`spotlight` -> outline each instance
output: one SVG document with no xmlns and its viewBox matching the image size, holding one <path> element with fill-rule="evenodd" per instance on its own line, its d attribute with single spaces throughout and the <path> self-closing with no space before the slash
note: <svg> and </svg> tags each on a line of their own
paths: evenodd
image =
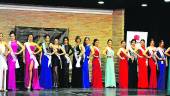
<svg viewBox="0 0 170 96">
<path fill-rule="evenodd" d="M 149 5 L 147 4 L 141 4 L 142 7 L 147 7 Z"/>
<path fill-rule="evenodd" d="M 164 2 L 170 2 L 170 0 L 164 0 Z"/>
<path fill-rule="evenodd" d="M 100 1 L 102 0 L 98 1 L 98 4 L 102 4 L 100 5 L 104 4 L 104 1 Z"/>
</svg>

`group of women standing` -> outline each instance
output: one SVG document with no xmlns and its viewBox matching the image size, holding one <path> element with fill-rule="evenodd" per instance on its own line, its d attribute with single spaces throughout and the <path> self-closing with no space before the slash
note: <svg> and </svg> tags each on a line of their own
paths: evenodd
<svg viewBox="0 0 170 96">
<path fill-rule="evenodd" d="M 24 70 L 25 75 L 24 76 L 24 85 L 29 91 L 32 87 L 33 90 L 50 89 L 54 87 L 66 88 L 70 87 L 75 88 L 90 88 L 91 86 L 94 88 L 103 88 L 102 76 L 101 63 L 100 55 L 101 53 L 99 49 L 99 40 L 94 38 L 93 45 L 90 45 L 90 38 L 86 36 L 82 45 L 80 36 L 76 36 L 75 41 L 75 46 L 72 47 L 69 43 L 69 37 L 64 37 L 63 42 L 64 43 L 60 45 L 58 38 L 55 38 L 53 42 L 50 42 L 50 37 L 48 34 L 44 36 L 44 42 L 40 45 L 35 43 L 33 38 L 33 34 L 28 34 L 28 41 L 23 44 L 16 40 L 15 36 L 15 32 L 11 31 L 9 35 L 11 39 L 8 44 L 3 41 L 3 35 L 4 34 L 0 33 L 0 66 L 0 91 L 5 91 L 7 86 L 8 90 L 17 90 L 16 85 L 16 76 L 15 69 L 20 68 L 20 64 L 18 60 L 17 55 L 23 53 Z M 105 87 L 116 87 L 116 84 L 114 68 L 114 52 L 112 46 L 112 41 L 110 38 L 107 43 L 109 45 L 105 49 L 103 53 L 106 55 L 107 59 L 106 63 L 105 82 Z M 90 85 L 89 74 L 89 61 L 92 56 L 92 79 Z M 72 75 L 71 82 L 69 82 L 69 69 L 73 70 L 72 71 Z M 40 64 L 40 74 L 37 72 Z M 6 85 L 6 76 L 8 76 L 8 82 Z M 40 55 L 40 59 L 36 58 Z M 70 57 L 73 55 L 73 58 Z"/>
<path fill-rule="evenodd" d="M 102 76 L 101 63 L 101 53 L 99 49 L 99 40 L 94 38 L 92 45 L 90 43 L 90 38 L 85 36 L 83 44 L 81 40 L 80 36 L 76 36 L 75 41 L 75 45 L 72 47 L 69 43 L 69 38 L 64 36 L 62 45 L 59 43 L 59 39 L 55 38 L 53 42 L 50 42 L 50 37 L 48 34 L 44 36 L 44 42 L 40 45 L 34 43 L 33 37 L 32 33 L 28 35 L 28 41 L 23 44 L 16 40 L 14 32 L 10 32 L 11 39 L 8 44 L 3 41 L 3 35 L 1 32 L 0 35 L 0 91 L 6 90 L 6 80 L 7 82 L 7 88 L 10 90 L 17 90 L 16 85 L 15 69 L 20 67 L 18 60 L 17 55 L 23 53 L 24 71 L 24 82 L 25 88 L 30 89 L 38 90 L 43 89 L 52 89 L 53 87 L 68 88 L 70 87 L 75 88 L 90 88 L 92 85 L 92 88 L 103 88 Z M 146 48 L 145 45 L 145 41 L 143 38 L 140 42 L 140 47 L 136 47 L 136 40 L 132 38 L 131 42 L 131 46 L 128 48 L 126 48 L 126 42 L 121 40 L 121 47 L 118 51 L 117 54 L 119 58 L 119 88 L 152 88 L 165 89 L 166 85 L 166 67 L 168 64 L 167 60 L 167 56 L 169 56 L 170 47 L 166 51 L 164 47 L 164 42 L 162 39 L 159 43 L 159 47 L 156 48 L 154 45 L 154 40 L 150 40 L 150 46 Z M 114 51 L 112 45 L 112 41 L 110 38 L 107 42 L 107 46 L 102 53 L 106 56 L 105 73 L 105 87 L 116 87 L 116 83 L 114 61 Z M 92 79 L 90 84 L 89 75 L 89 62 L 92 56 Z M 72 69 L 71 82 L 69 82 L 69 69 Z M 167 86 L 170 90 L 170 80 L 167 84 Z M 40 64 L 40 74 L 37 72 Z M 37 58 L 38 54 L 40 57 L 39 61 Z M 8 80 L 5 79 L 8 77 Z"/>
<path fill-rule="evenodd" d="M 125 41 L 121 41 L 121 46 L 122 46 L 119 50 L 117 54 L 120 59 L 119 62 L 119 87 L 122 88 L 147 88 L 160 89 L 162 90 L 166 88 L 166 83 L 167 83 L 167 87 L 168 89 L 170 88 L 168 84 L 170 84 L 170 82 L 168 78 L 167 82 L 166 81 L 166 66 L 168 66 L 167 57 L 168 56 L 170 56 L 169 52 L 170 50 L 170 48 L 169 47 L 166 51 L 164 47 L 164 42 L 162 39 L 159 43 L 159 47 L 156 48 L 154 45 L 154 41 L 155 40 L 151 39 L 150 44 L 150 46 L 146 48 L 145 45 L 145 41 L 143 38 L 140 42 L 140 47 L 137 47 L 136 44 L 136 40 L 134 39 L 132 39 L 130 48 L 126 48 L 126 43 Z M 170 68 L 168 74 L 170 74 Z"/>
</svg>

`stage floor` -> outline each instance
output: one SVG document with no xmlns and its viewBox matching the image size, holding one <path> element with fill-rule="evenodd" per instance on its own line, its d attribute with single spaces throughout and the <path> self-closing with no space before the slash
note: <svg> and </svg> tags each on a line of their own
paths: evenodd
<svg viewBox="0 0 170 96">
<path fill-rule="evenodd" d="M 145 95 L 151 96 L 158 95 L 156 96 L 168 95 L 168 92 L 166 91 L 157 90 L 149 89 L 124 89 L 112 88 L 96 89 L 86 89 L 70 88 L 60 88 L 62 89 L 45 90 L 37 91 L 39 90 L 33 91 L 28 91 L 26 90 L 16 91 L 0 92 L 0 96 L 118 96 L 116 95 L 121 96 L 128 96 L 126 95 L 133 96 L 131 95 L 136 96 L 134 95 L 143 96 L 147 96 Z"/>
</svg>

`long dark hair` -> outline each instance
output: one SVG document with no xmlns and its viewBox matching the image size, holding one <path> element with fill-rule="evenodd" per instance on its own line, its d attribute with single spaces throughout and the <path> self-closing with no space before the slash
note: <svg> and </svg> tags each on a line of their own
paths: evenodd
<svg viewBox="0 0 170 96">
<path fill-rule="evenodd" d="M 88 44 L 85 43 L 86 39 L 90 40 L 90 38 L 89 37 L 85 37 L 84 40 L 83 45 L 86 46 Z"/>
<path fill-rule="evenodd" d="M 136 44 L 136 40 L 134 39 L 132 39 L 131 41 L 131 45 L 132 44 L 134 40 Z"/>
<path fill-rule="evenodd" d="M 95 43 L 100 40 L 96 39 L 98 38 L 94 39 L 92 44 L 93 44 L 94 47 L 95 45 Z"/>
<path fill-rule="evenodd" d="M 164 42 L 163 40 L 162 40 L 159 41 L 159 47 L 163 41 Z"/>
<path fill-rule="evenodd" d="M 31 33 L 29 33 L 27 37 L 27 41 L 28 39 L 28 38 L 31 34 L 33 37 L 33 41 L 34 39 L 34 35 Z"/>
<path fill-rule="evenodd" d="M 9 35 L 14 34 L 16 37 L 16 33 L 14 31 L 10 31 Z"/>
<path fill-rule="evenodd" d="M 80 36 L 76 36 L 75 38 L 75 42 L 77 42 L 78 38 L 79 39 L 81 43 L 81 39 Z"/>
<path fill-rule="evenodd" d="M 112 39 L 108 39 L 107 44 L 108 44 L 110 40 L 112 43 Z"/>
<path fill-rule="evenodd" d="M 124 42 L 125 42 L 127 41 L 123 40 L 122 39 L 121 44 Z"/>
<path fill-rule="evenodd" d="M 69 38 L 68 37 L 64 37 L 63 39 L 63 43 L 64 45 L 64 40 L 67 39 L 68 43 L 69 46 Z"/>
</svg>

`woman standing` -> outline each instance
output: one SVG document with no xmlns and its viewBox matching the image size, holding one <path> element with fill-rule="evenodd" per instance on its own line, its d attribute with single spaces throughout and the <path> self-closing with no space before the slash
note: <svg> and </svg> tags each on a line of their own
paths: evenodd
<svg viewBox="0 0 170 96">
<path fill-rule="evenodd" d="M 168 67 L 168 72 L 167 85 L 167 89 L 169 92 L 170 88 L 170 58 L 169 58 L 168 63 L 169 64 Z M 170 57 L 170 46 L 165 52 L 165 53 L 168 57 Z"/>
<path fill-rule="evenodd" d="M 112 43 L 113 43 L 111 39 L 110 38 L 107 42 L 107 46 L 108 45 L 105 49 L 103 53 L 105 53 L 103 54 L 107 56 L 106 66 L 105 73 L 105 87 L 116 87 L 116 80 L 115 75 L 114 60 L 114 51 L 112 47 Z"/>
<path fill-rule="evenodd" d="M 101 64 L 100 51 L 98 47 L 99 45 L 99 40 L 98 39 L 94 39 L 93 43 L 93 47 L 94 51 L 92 63 L 92 87 L 95 88 L 103 88 L 102 79 L 102 75 Z"/>
<path fill-rule="evenodd" d="M 73 68 L 72 71 L 72 82 L 71 83 L 73 88 L 82 88 L 82 69 L 81 65 L 82 67 L 84 56 L 83 58 L 84 52 L 85 50 L 83 45 L 81 44 L 81 40 L 80 36 L 76 36 L 75 40 L 76 44 L 74 47 L 73 63 L 72 68 Z"/>
<path fill-rule="evenodd" d="M 45 35 L 44 39 L 45 37 L 45 41 L 46 42 L 42 43 L 42 50 L 40 58 L 41 67 L 40 76 L 40 86 L 45 89 L 52 89 L 52 80 L 51 65 L 52 67 L 51 62 L 51 57 L 52 53 L 51 55 L 50 45 L 51 45 L 50 41 L 50 37 L 49 35 Z"/>
<path fill-rule="evenodd" d="M 53 81 L 54 87 L 62 87 L 64 82 L 63 81 L 62 71 L 61 71 L 65 66 L 66 61 L 65 56 L 66 53 L 64 49 L 60 46 L 59 41 L 59 39 L 57 38 L 55 38 L 54 43 L 52 46 L 53 51 L 54 55 L 53 53 L 52 58 L 53 73 Z"/>
<path fill-rule="evenodd" d="M 0 33 L 0 91 L 6 91 L 6 72 L 8 68 L 6 60 L 6 56 L 8 55 L 8 52 L 9 54 L 11 50 L 8 46 L 3 40 L 3 35 L 4 34 Z M 8 50 L 6 50 L 7 47 Z"/>
<path fill-rule="evenodd" d="M 129 65 L 128 68 L 129 68 L 128 71 L 129 76 L 128 79 L 129 88 L 137 88 L 137 77 L 138 79 L 137 74 L 137 55 L 136 51 L 138 50 L 136 47 L 136 40 L 134 39 L 131 40 L 131 45 L 129 49 L 128 48 L 128 52 L 131 57 L 130 59 L 129 57 L 128 64 Z"/>
<path fill-rule="evenodd" d="M 72 47 L 69 43 L 69 38 L 68 37 L 64 37 L 63 40 L 63 42 L 62 49 L 63 47 L 66 53 L 65 58 L 66 56 L 66 62 L 64 66 L 63 67 L 62 73 L 63 81 L 63 86 L 64 88 L 68 88 L 69 86 L 69 68 L 73 67 L 72 66 L 72 63 L 70 57 L 73 53 L 73 51 L 74 51 Z"/>
<path fill-rule="evenodd" d="M 88 67 L 89 63 L 90 54 L 93 54 L 93 52 L 92 48 L 90 44 L 90 38 L 89 37 L 85 37 L 84 41 L 83 45 L 84 43 L 85 51 L 85 55 L 84 62 L 82 66 L 82 76 L 83 84 L 83 88 L 90 88 L 89 75 L 89 70 L 88 68 L 89 66 Z"/>
<path fill-rule="evenodd" d="M 153 38 L 150 42 L 150 46 L 145 50 L 144 54 L 148 59 L 149 57 L 148 61 L 151 73 L 150 71 L 149 85 L 149 88 L 157 88 L 157 74 L 156 76 L 157 70 L 157 61 L 155 56 L 156 48 L 155 46 L 154 48 L 154 41 Z"/>
<path fill-rule="evenodd" d="M 30 34 L 28 36 L 28 42 L 27 42 L 23 45 L 25 45 L 25 53 L 24 51 L 23 57 L 25 61 L 24 61 L 26 65 L 25 68 L 25 86 L 29 91 L 31 88 L 31 84 L 32 86 L 32 88 L 36 90 L 37 89 L 41 89 L 40 85 L 39 84 L 38 69 L 39 64 L 37 60 L 35 55 L 41 52 L 41 48 L 35 43 L 33 41 L 33 36 L 34 35 Z M 38 50 L 36 53 L 35 50 L 38 49 Z"/>
<path fill-rule="evenodd" d="M 15 68 L 19 68 L 20 67 L 19 64 L 18 60 L 16 55 L 21 54 L 24 49 L 24 47 L 20 42 L 16 40 L 15 36 L 16 36 L 14 32 L 12 30 L 10 33 L 11 41 L 9 41 L 9 47 L 11 48 L 11 52 L 12 53 L 8 54 L 8 61 L 7 59 L 8 63 L 8 89 L 11 90 L 16 90 L 16 77 L 15 74 L 16 76 L 15 72 Z M 20 46 L 21 48 L 21 49 L 19 52 L 18 49 Z"/>
<path fill-rule="evenodd" d="M 121 41 L 121 48 L 118 50 L 117 55 L 119 58 L 119 87 L 122 88 L 128 88 L 128 57 L 130 58 L 130 56 L 128 56 L 127 51 L 126 48 L 126 43 L 123 39 L 123 41 Z"/>
<path fill-rule="evenodd" d="M 145 41 L 143 38 L 140 42 L 141 46 L 138 50 L 138 56 L 139 54 L 138 59 L 138 88 L 148 88 L 148 70 L 147 66 L 148 66 L 146 57 L 144 55 L 144 51 L 146 50 L 145 47 Z"/>
<path fill-rule="evenodd" d="M 157 49 L 156 54 L 158 65 L 159 74 L 158 75 L 158 79 L 157 88 L 163 90 L 165 89 L 165 83 L 166 79 L 165 81 L 166 71 L 166 66 L 167 64 L 166 59 L 167 59 L 165 55 L 164 41 L 162 39 L 159 43 L 159 47 Z"/>
</svg>

